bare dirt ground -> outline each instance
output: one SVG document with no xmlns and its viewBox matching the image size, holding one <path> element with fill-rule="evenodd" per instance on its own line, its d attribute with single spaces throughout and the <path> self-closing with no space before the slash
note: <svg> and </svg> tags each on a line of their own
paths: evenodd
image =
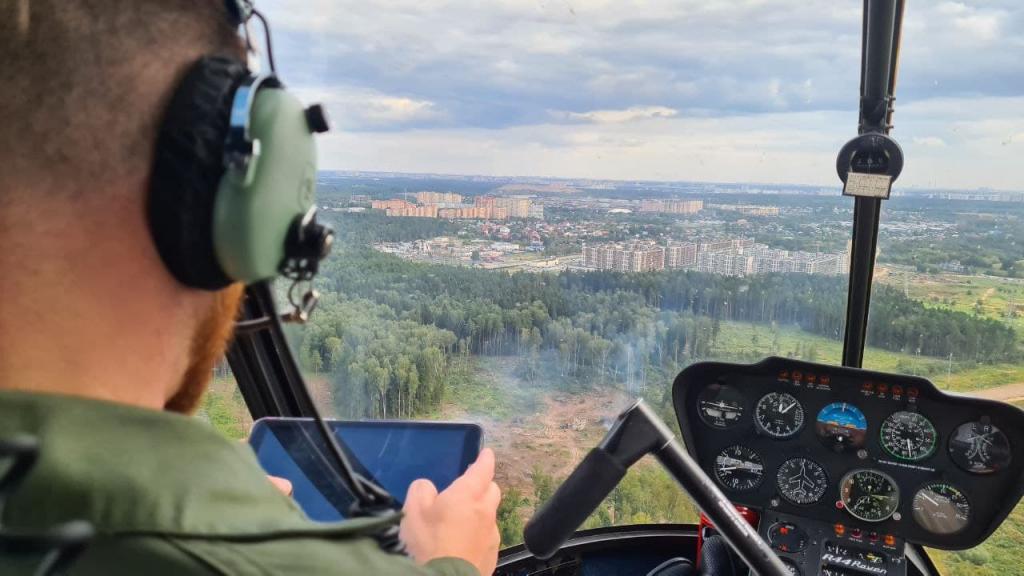
<svg viewBox="0 0 1024 576">
<path fill-rule="evenodd" d="M 596 391 L 571 395 L 554 393 L 543 398 L 539 410 L 532 414 L 520 416 L 504 422 L 492 420 L 484 423 L 487 444 L 494 449 L 499 458 L 498 481 L 502 486 L 515 486 L 525 491 L 531 488 L 531 472 L 537 468 L 557 479 L 564 478 L 580 461 L 588 450 L 600 440 L 616 414 L 627 405 L 628 399 L 623 394 L 613 391 Z"/>
<path fill-rule="evenodd" d="M 497 359 L 482 363 L 484 381 L 498 387 L 500 396 L 508 402 L 510 415 L 505 417 L 469 412 L 449 404 L 443 412 L 443 418 L 468 420 L 481 424 L 484 429 L 485 444 L 495 450 L 498 463 L 495 480 L 504 488 L 515 487 L 525 494 L 532 494 L 531 472 L 536 468 L 558 480 L 564 478 L 605 433 L 616 415 L 629 404 L 630 398 L 621 391 L 598 388 L 586 391 L 569 393 L 527 383 L 512 374 L 513 363 Z"/>
<path fill-rule="evenodd" d="M 969 395 L 981 398 L 1010 402 L 1024 400 L 1024 382 L 1019 382 L 978 391 L 968 392 Z"/>
</svg>

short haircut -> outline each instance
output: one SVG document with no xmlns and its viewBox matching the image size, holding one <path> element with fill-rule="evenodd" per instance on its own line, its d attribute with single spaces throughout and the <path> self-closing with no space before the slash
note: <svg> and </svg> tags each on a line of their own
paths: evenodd
<svg viewBox="0 0 1024 576">
<path fill-rule="evenodd" d="M 244 58 L 241 40 L 228 18 L 223 0 L 0 0 L 0 202 L 6 193 L 28 185 L 75 195 L 117 186 L 125 179 L 148 175 L 160 121 L 173 90 L 191 64 L 203 54 L 223 54 Z"/>
</svg>

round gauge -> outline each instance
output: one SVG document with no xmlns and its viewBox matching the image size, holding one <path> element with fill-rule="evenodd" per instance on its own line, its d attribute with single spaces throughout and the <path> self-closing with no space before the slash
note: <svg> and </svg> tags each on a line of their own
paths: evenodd
<svg viewBox="0 0 1024 576">
<path fill-rule="evenodd" d="M 844 476 L 840 484 L 840 492 L 842 504 L 849 513 L 858 519 L 869 522 L 880 522 L 889 518 L 897 509 L 899 502 L 899 490 L 894 480 L 888 475 L 879 471 L 862 469 L 852 471 Z"/>
<path fill-rule="evenodd" d="M 951 438 L 949 444 L 949 451 L 951 459 L 960 467 L 969 472 L 977 474 L 991 474 L 1003 469 L 1009 465 L 1011 458 L 1011 453 L 1009 441 L 1003 432 L 993 425 L 979 421 L 964 423 L 958 427 Z"/>
<path fill-rule="evenodd" d="M 947 483 L 935 482 L 926 485 L 915 494 L 912 504 L 914 520 L 924 529 L 934 534 L 952 534 L 963 530 L 968 524 L 970 517 L 970 505 L 965 495 L 957 488 Z"/>
<path fill-rule="evenodd" d="M 794 553 L 801 552 L 807 547 L 809 540 L 809 536 L 806 531 L 795 524 L 787 522 L 777 522 L 769 528 L 767 536 L 770 545 L 777 550 L 785 552 Z"/>
<path fill-rule="evenodd" d="M 881 424 L 880 435 L 880 441 L 883 448 L 891 455 L 902 460 L 915 461 L 922 460 L 932 455 L 936 448 L 938 435 L 932 423 L 926 417 L 916 412 L 900 411 L 892 414 Z"/>
<path fill-rule="evenodd" d="M 796 398 L 786 392 L 772 392 L 763 396 L 757 403 L 755 407 L 755 420 L 758 430 L 776 439 L 782 439 L 792 437 L 802 429 L 804 422 L 804 411 L 802 406 Z"/>
<path fill-rule="evenodd" d="M 713 383 L 702 390 L 698 396 L 697 402 L 698 406 L 698 413 L 703 422 L 711 427 L 721 429 L 728 428 L 738 423 L 744 411 L 743 404 L 743 395 L 736 389 L 730 386 L 717 383 Z"/>
<path fill-rule="evenodd" d="M 744 446 L 737 445 L 725 449 L 716 457 L 714 469 L 715 475 L 722 485 L 734 491 L 746 491 L 754 489 L 761 484 L 764 474 L 764 467 L 761 457 L 753 450 Z"/>
<path fill-rule="evenodd" d="M 776 480 L 779 491 L 783 498 L 793 504 L 804 505 L 812 504 L 820 500 L 828 488 L 828 478 L 826 472 L 818 463 L 806 458 L 793 458 L 786 461 L 779 467 Z"/>
<path fill-rule="evenodd" d="M 815 427 L 817 435 L 823 444 L 837 452 L 860 448 L 865 441 L 867 426 L 867 421 L 862 411 L 854 405 L 841 402 L 837 402 L 825 406 L 818 414 Z"/>
</svg>

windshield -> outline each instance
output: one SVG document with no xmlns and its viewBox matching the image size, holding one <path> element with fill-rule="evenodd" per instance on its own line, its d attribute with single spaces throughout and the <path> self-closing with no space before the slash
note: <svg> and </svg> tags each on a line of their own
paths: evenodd
<svg viewBox="0 0 1024 576">
<path fill-rule="evenodd" d="M 1011 164 L 1024 153 L 1024 10 L 1019 3 L 961 2 L 908 3 L 901 60 L 894 136 L 902 143 L 908 164 L 896 190 L 908 186 L 883 206 L 864 367 L 925 376 L 944 389 L 1006 401 L 1024 408 L 1024 360 L 1021 353 L 1024 312 L 1024 177 Z M 949 575 L 1019 573 L 1019 546 L 1024 540 L 1024 506 L 1019 505 L 986 543 L 964 552 L 928 551 L 943 573 Z"/>
<path fill-rule="evenodd" d="M 261 3 L 275 27 L 275 54 L 285 81 L 309 101 L 322 101 L 333 116 L 334 131 L 320 138 L 319 205 L 339 239 L 317 282 L 323 298 L 309 325 L 291 332 L 294 349 L 325 414 L 340 418 L 442 419 L 480 422 L 498 457 L 503 547 L 520 542 L 523 524 L 633 398 L 643 397 L 673 424 L 670 383 L 681 368 L 700 360 L 755 361 L 769 354 L 839 364 L 845 317 L 853 200 L 841 197 L 834 155 L 857 130 L 862 2 L 400 2 L 277 2 Z M 907 167 L 884 208 L 865 366 L 927 376 L 946 389 L 994 393 L 1007 401 L 1024 397 L 1024 370 L 1019 339 L 1024 270 L 1024 179 L 1015 165 L 1024 150 L 1024 46 L 1021 7 L 1009 2 L 912 3 L 907 10 L 894 133 L 907 155 Z M 652 461 L 636 467 L 585 527 L 654 522 L 696 522 L 694 505 Z M 1012 564 L 1010 543 L 1019 542 L 1024 513 L 1018 510 L 984 548 L 937 557 L 949 575 Z"/>
</svg>

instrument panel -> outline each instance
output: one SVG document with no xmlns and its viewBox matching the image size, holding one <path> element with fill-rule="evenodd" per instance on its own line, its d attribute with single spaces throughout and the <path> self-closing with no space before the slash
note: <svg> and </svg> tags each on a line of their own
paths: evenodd
<svg viewBox="0 0 1024 576">
<path fill-rule="evenodd" d="M 834 528 L 837 535 L 862 534 L 865 542 L 897 539 L 943 549 L 966 549 L 981 543 L 1002 521 L 1024 493 L 1024 412 L 1008 404 L 944 393 L 927 379 L 773 358 L 751 365 L 709 362 L 690 365 L 675 380 L 673 394 L 675 409 L 687 448 L 733 502 L 789 518 L 806 518 Z"/>
</svg>

